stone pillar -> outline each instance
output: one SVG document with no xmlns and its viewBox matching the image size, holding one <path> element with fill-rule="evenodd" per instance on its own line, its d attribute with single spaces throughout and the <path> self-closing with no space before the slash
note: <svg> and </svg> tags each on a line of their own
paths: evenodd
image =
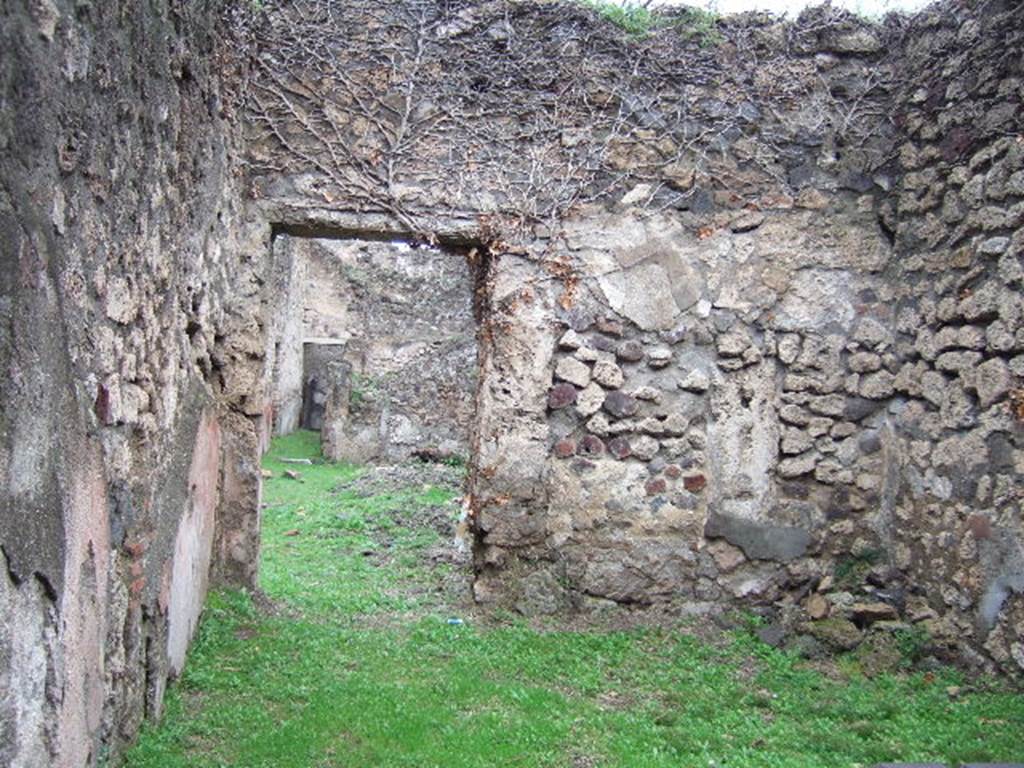
<svg viewBox="0 0 1024 768">
<path fill-rule="evenodd" d="M 549 428 L 546 417 L 547 390 L 550 382 L 550 364 L 556 340 L 551 318 L 551 297 L 530 286 L 538 283 L 542 270 L 535 262 L 509 255 L 494 257 L 484 278 L 477 283 L 487 295 L 481 299 L 476 429 L 473 440 L 469 485 L 470 513 L 480 546 L 477 553 L 478 576 L 473 591 L 479 601 L 491 601 L 505 596 L 508 574 L 504 572 L 522 552 L 543 546 L 548 534 L 547 504 L 549 489 L 546 481 Z"/>
<path fill-rule="evenodd" d="M 216 543 L 213 570 L 213 579 L 216 584 L 238 587 L 256 588 L 259 567 L 261 483 L 259 460 L 260 454 L 260 437 L 253 419 L 235 412 L 224 412 L 220 418 L 222 433 L 220 457 L 220 502 L 216 524 Z"/>
<path fill-rule="evenodd" d="M 343 362 L 333 362 L 326 365 L 326 376 L 329 386 L 327 399 L 324 407 L 323 422 L 321 430 L 321 446 L 324 457 L 332 461 L 342 460 L 346 454 L 347 429 L 349 417 L 351 366 Z"/>
<path fill-rule="evenodd" d="M 306 264 L 296 251 L 294 239 L 280 234 L 271 244 L 272 293 L 269 297 L 274 309 L 267 314 L 272 393 L 271 397 L 274 415 L 273 433 L 277 435 L 288 434 L 299 428 L 303 397 L 303 290 Z"/>
</svg>

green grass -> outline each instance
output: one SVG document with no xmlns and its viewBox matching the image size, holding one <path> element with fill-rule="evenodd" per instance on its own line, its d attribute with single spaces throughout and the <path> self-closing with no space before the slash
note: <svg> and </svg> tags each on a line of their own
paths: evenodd
<svg viewBox="0 0 1024 768">
<path fill-rule="evenodd" d="M 148 725 L 126 761 L 133 768 L 248 768 L 562 766 L 805 768 L 868 765 L 887 760 L 977 761 L 1018 758 L 1024 753 L 1024 697 L 984 681 L 965 681 L 954 671 L 865 679 L 852 670 L 848 679 L 833 680 L 740 631 L 712 642 L 699 640 L 685 628 L 618 631 L 538 631 L 519 619 L 500 622 L 467 612 L 463 626 L 446 623 L 453 609 L 434 587 L 441 575 L 424 554 L 442 540 L 436 530 L 417 522 L 417 511 L 439 506 L 454 511 L 455 488 L 422 487 L 367 497 L 333 490 L 361 472 L 352 466 L 283 464 L 280 458 L 319 457 L 314 434 L 304 433 L 277 440 L 264 465 L 274 474 L 265 487 L 263 588 L 280 609 L 263 611 L 245 593 L 212 594 L 182 679 L 169 690 L 162 724 Z M 973 690 L 952 700 L 945 689 L 954 684 Z M 300 481 L 282 477 L 285 468 L 301 472 Z"/>
<path fill-rule="evenodd" d="M 355 478 L 361 470 L 351 465 L 323 463 L 320 458 L 319 433 L 299 432 L 276 440 L 263 465 L 273 476 L 265 480 L 261 572 L 261 586 L 268 595 L 321 620 L 350 621 L 361 614 L 383 611 L 403 611 L 414 607 L 416 601 L 409 594 L 428 576 L 416 567 L 416 553 L 441 542 L 437 532 L 412 525 L 402 525 L 402 518 L 422 507 L 443 505 L 458 494 L 458 489 L 441 488 L 413 489 L 362 498 L 351 492 L 335 492 L 337 485 Z M 281 458 L 309 458 L 318 463 L 311 465 L 282 463 Z M 376 565 L 380 557 L 387 558 L 392 567 L 382 568 Z M 286 470 L 300 473 L 298 481 L 283 475 Z M 386 547 L 377 541 L 386 538 Z"/>
<path fill-rule="evenodd" d="M 644 38 L 660 30 L 673 29 L 686 39 L 694 39 L 703 47 L 707 45 L 715 45 L 721 42 L 721 35 L 717 27 L 718 16 L 713 12 L 694 7 L 675 8 L 669 13 L 653 10 L 632 2 L 614 2 L 610 0 L 581 0 L 583 4 L 597 12 L 599 16 L 620 28 L 630 36 L 636 38 Z"/>
<path fill-rule="evenodd" d="M 603 18 L 619 27 L 632 36 L 643 37 L 664 26 L 658 15 L 646 8 L 638 5 L 617 3 L 606 0 L 583 0 L 584 4 L 593 9 Z"/>
</svg>

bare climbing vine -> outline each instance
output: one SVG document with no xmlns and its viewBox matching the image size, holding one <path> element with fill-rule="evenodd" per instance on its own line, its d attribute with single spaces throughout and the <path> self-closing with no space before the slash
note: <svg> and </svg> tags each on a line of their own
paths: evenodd
<svg viewBox="0 0 1024 768">
<path fill-rule="evenodd" d="M 246 20 L 253 70 L 245 105 L 255 138 L 249 160 L 252 174 L 301 176 L 307 193 L 319 196 L 325 204 L 389 214 L 413 232 L 428 234 L 430 217 L 488 217 L 504 231 L 555 219 L 578 205 L 627 192 L 632 203 L 652 209 L 751 204 L 750 195 L 767 181 L 792 192 L 794 147 L 829 156 L 867 174 L 891 159 L 887 94 L 893 86 L 892 70 L 882 64 L 884 44 L 864 55 L 880 64 L 870 71 L 815 56 L 840 34 L 880 35 L 849 15 L 827 8 L 789 24 L 765 16 L 718 23 L 713 43 L 683 30 L 684 16 L 641 39 L 626 34 L 578 3 L 438 0 L 295 0 L 253 11 Z"/>
</svg>

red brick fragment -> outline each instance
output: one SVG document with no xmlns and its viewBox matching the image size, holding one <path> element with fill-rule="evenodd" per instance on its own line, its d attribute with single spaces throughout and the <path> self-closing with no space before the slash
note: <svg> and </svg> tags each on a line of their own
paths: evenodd
<svg viewBox="0 0 1024 768">
<path fill-rule="evenodd" d="M 706 477 L 702 474 L 698 474 L 688 476 L 683 480 L 684 486 L 687 491 L 694 492 L 700 492 L 706 487 L 707 483 Z"/>
<path fill-rule="evenodd" d="M 573 385 L 566 383 L 561 383 L 553 386 L 549 389 L 548 396 L 548 408 L 555 410 L 567 407 L 575 403 L 577 396 L 577 390 Z"/>
<path fill-rule="evenodd" d="M 649 480 L 646 484 L 645 489 L 648 496 L 652 496 L 663 493 L 667 490 L 667 484 L 664 478 L 659 477 Z"/>
<path fill-rule="evenodd" d="M 557 458 L 564 459 L 568 458 L 574 455 L 576 451 L 576 443 L 571 439 L 564 439 L 554 444 L 553 453 Z"/>
</svg>

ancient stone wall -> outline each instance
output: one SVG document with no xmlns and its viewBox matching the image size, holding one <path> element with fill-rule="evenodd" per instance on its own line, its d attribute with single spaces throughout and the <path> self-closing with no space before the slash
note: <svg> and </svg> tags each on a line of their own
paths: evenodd
<svg viewBox="0 0 1024 768">
<path fill-rule="evenodd" d="M 558 344 L 548 402 L 552 447 L 549 530 L 558 539 L 560 566 L 588 596 L 640 603 L 667 596 L 710 605 L 735 599 L 781 600 L 796 585 L 821 575 L 823 555 L 844 551 L 853 543 L 825 533 L 838 507 L 846 514 L 870 508 L 854 478 L 878 473 L 876 458 L 859 443 L 880 403 L 875 392 L 844 391 L 844 353 L 871 327 L 858 308 L 885 265 L 889 249 L 870 218 L 845 214 L 833 195 L 834 214 L 823 221 L 803 206 L 736 216 L 731 224 L 699 238 L 667 217 L 639 217 L 629 212 L 569 221 L 565 242 L 571 253 L 592 263 Z"/>
<path fill-rule="evenodd" d="M 830 9 L 811 10 L 789 25 L 757 14 L 722 21 L 708 40 L 681 16 L 671 28 L 634 41 L 575 7 L 491 3 L 397 10 L 362 1 L 341 10 L 316 3 L 269 16 L 261 29 L 266 49 L 310 67 L 283 75 L 271 54 L 258 58 L 250 152 L 253 190 L 261 215 L 298 231 L 405 233 L 445 242 L 477 244 L 490 258 L 484 292 L 471 500 L 477 537 L 477 598 L 510 602 L 526 612 L 565 610 L 604 600 L 640 604 L 672 600 L 701 612 L 732 604 L 772 606 L 771 615 L 813 641 L 848 647 L 917 625 L 976 660 L 1019 671 L 1020 538 L 1020 423 L 1014 341 L 1019 331 L 1019 194 L 1012 183 L 1020 169 L 1020 7 L 947 3 L 910 19 L 874 26 Z M 328 24 L 338 36 L 309 36 Z M 379 56 L 385 26 L 393 44 Z M 316 82 L 342 83 L 327 93 Z"/>
<path fill-rule="evenodd" d="M 907 45 L 904 56 L 913 75 L 901 88 L 896 117 L 906 134 L 898 149 L 900 176 L 882 214 L 899 256 L 886 278 L 893 289 L 889 329 L 895 359 L 885 383 L 895 390 L 888 418 L 894 435 L 886 532 L 891 563 L 906 578 L 909 606 L 954 656 L 963 652 L 964 637 L 976 640 L 976 648 L 1007 669 L 1024 670 L 1024 521 L 1022 514 L 1024 463 L 1024 159 L 1024 62 L 1024 8 L 1008 2 L 983 15 L 955 22 L 933 17 Z"/>
<path fill-rule="evenodd" d="M 0 239 L 5 269 L 0 274 L 0 463 L 5 473 L 0 508 L 0 688 L 0 761 L 17 766 L 90 766 L 132 737 L 145 713 L 158 714 L 167 677 L 179 671 L 209 583 L 253 585 L 258 564 L 260 455 L 269 436 L 278 341 L 306 334 L 282 304 L 301 279 L 274 240 L 324 237 L 431 244 L 459 254 L 435 270 L 432 251 L 412 249 L 396 268 L 370 247 L 338 258 L 367 275 L 358 312 L 368 350 L 395 324 L 446 333 L 429 344 L 393 337 L 386 346 L 405 399 L 428 383 L 430 408 L 472 418 L 468 518 L 476 539 L 476 597 L 539 613 L 614 603 L 670 602 L 701 613 L 739 604 L 759 608 L 796 632 L 839 647 L 920 626 L 954 656 L 1013 673 L 1024 666 L 1020 479 L 1022 474 L 1022 5 L 1010 2 L 946 2 L 914 18 L 873 25 L 824 7 L 787 22 L 752 14 L 701 28 L 684 11 L 646 39 L 631 38 L 576 3 L 304 1 L 234 9 L 231 46 L 219 42 L 217 4 L 173 1 L 92 5 L 61 0 L 17 0 L 0 10 Z M 326 393 L 326 411 L 351 416 L 351 386 Z M 234 121 L 244 97 L 245 157 L 238 156 Z M 446 376 L 473 358 L 478 378 Z"/>
<path fill-rule="evenodd" d="M 15 1 L 0 8 L 0 362 L 0 468 L 0 691 L 0 764 L 17 767 L 94 765 L 133 737 L 144 715 L 159 713 L 166 679 L 180 671 L 211 577 L 251 584 L 257 559 L 251 521 L 258 502 L 258 472 L 253 462 L 262 404 L 258 381 L 262 300 L 257 274 L 267 266 L 245 262 L 239 243 L 265 240 L 264 227 L 250 230 L 240 217 L 233 158 L 232 102 L 222 80 L 232 74 L 217 36 L 218 4 L 168 1 L 88 4 L 51 0 Z"/>
</svg>

